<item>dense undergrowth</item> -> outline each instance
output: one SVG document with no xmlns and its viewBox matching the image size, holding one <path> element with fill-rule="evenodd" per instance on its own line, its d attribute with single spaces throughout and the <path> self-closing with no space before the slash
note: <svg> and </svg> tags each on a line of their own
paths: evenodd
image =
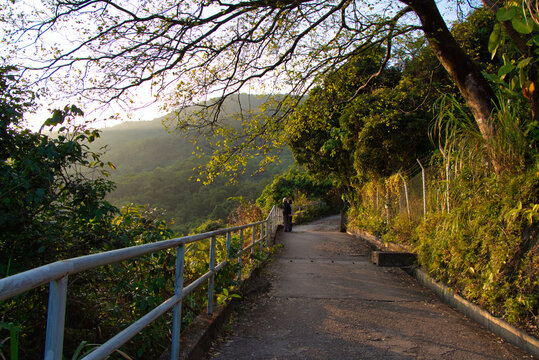
<svg viewBox="0 0 539 360">
<path fill-rule="evenodd" d="M 539 169 L 537 159 L 537 124 L 524 124 L 506 108 L 499 109 L 497 115 L 498 134 L 495 144 L 484 144 L 466 119 L 466 114 L 452 106 L 441 113 L 433 131 L 443 131 L 446 136 L 432 162 L 431 175 L 427 180 L 427 213 L 424 217 L 421 200 L 411 207 L 420 210 L 414 214 L 401 204 L 405 202 L 403 187 L 394 185 L 398 178 L 394 177 L 364 185 L 361 191 L 363 201 L 354 206 L 350 214 L 351 226 L 369 231 L 388 241 L 407 244 L 417 253 L 419 264 L 434 278 L 447 284 L 460 294 L 494 314 L 537 335 L 539 323 L 539 245 L 538 241 L 539 203 Z M 489 158 L 497 156 L 501 169 L 495 170 Z M 375 189 L 382 195 L 379 204 L 372 200 Z M 510 104 L 502 99 L 501 103 Z"/>
<path fill-rule="evenodd" d="M 354 208 L 351 214 L 351 225 L 371 232 L 380 236 L 386 241 L 392 241 L 409 245 L 418 255 L 419 264 L 436 279 L 445 283 L 463 296 L 486 309 L 495 315 L 538 335 L 539 277 L 539 248 L 537 223 L 539 219 L 539 175 L 536 168 L 518 175 L 507 175 L 502 178 L 485 179 L 479 186 L 470 184 L 465 178 L 453 179 L 453 185 L 459 185 L 452 198 L 454 202 L 451 211 L 430 211 L 425 219 L 410 220 L 407 214 L 395 216 L 387 223 L 384 215 L 369 207 Z"/>
<path fill-rule="evenodd" d="M 69 359 L 82 357 L 173 295 L 176 250 L 166 250 L 127 261 L 70 276 L 67 302 L 64 347 L 64 356 Z M 13 339 L 16 343 L 16 355 L 7 358 L 33 359 L 43 353 L 48 291 L 45 286 L 18 296 L 1 304 L 4 342 L 0 348 L 1 356 L 7 356 Z M 132 246 L 162 240 L 173 235 L 162 220 L 149 218 L 143 207 L 122 208 L 122 214 L 113 219 L 120 236 L 125 236 L 124 246 Z M 172 318 L 170 314 L 158 319 L 114 354 L 110 359 L 137 359 L 158 358 L 171 343 Z M 209 271 L 210 238 L 200 242 L 189 244 L 186 248 L 184 274 L 184 287 Z M 237 261 L 232 260 L 215 277 L 216 303 L 223 303 L 236 296 L 239 269 Z M 188 326 L 196 316 L 204 312 L 207 306 L 207 282 L 184 298 L 182 313 L 182 328 Z M 226 250 L 226 238 L 222 236 L 217 237 L 216 264 L 227 258 L 237 259 L 240 249 L 250 244 L 252 240 L 251 228 L 244 230 L 241 239 L 239 233 L 232 236 L 230 252 Z M 242 277 L 261 259 L 260 250 L 257 246 L 252 253 L 247 251 L 242 257 Z M 209 221 L 197 229 L 193 233 L 210 231 L 223 226 Z M 244 224 L 261 218 L 248 218 L 254 214 L 242 212 L 241 217 L 236 219 Z M 17 338 L 9 335 L 10 325 L 16 329 Z M 260 237 L 260 227 L 255 236 Z"/>
<path fill-rule="evenodd" d="M 430 214 L 416 229 L 412 240 L 421 264 L 431 275 L 447 283 L 465 296 L 498 316 L 502 316 L 512 323 L 528 326 L 531 331 L 537 326 L 539 283 L 539 249 L 537 227 L 539 212 L 537 207 L 539 190 L 539 177 L 535 168 L 527 173 L 509 176 L 499 179 L 488 181 L 475 188 L 464 179 L 460 186 L 474 193 L 463 191 L 453 199 L 456 203 L 451 212 Z"/>
<path fill-rule="evenodd" d="M 107 202 L 104 197 L 114 188 L 114 183 L 107 179 L 108 169 L 115 165 L 102 161 L 101 154 L 91 150 L 89 144 L 99 137 L 99 132 L 74 123 L 73 119 L 83 113 L 75 105 L 55 111 L 42 127 L 47 129 L 58 128 L 57 135 L 53 137 L 42 132 L 34 132 L 25 127 L 24 114 L 34 106 L 33 94 L 15 87 L 14 68 L 0 68 L 0 234 L 0 277 L 6 277 L 59 260 L 169 239 L 176 236 L 158 210 L 145 206 L 126 206 L 120 209 Z M 176 251 L 166 250 L 69 276 L 63 354 L 66 359 L 77 359 L 88 353 L 173 295 Z M 42 286 L 0 302 L 0 359 L 34 359 L 43 357 L 49 288 Z M 160 318 L 112 355 L 112 359 L 157 359 L 170 343 L 171 315 Z M 188 285 L 209 270 L 209 239 L 186 246 L 184 285 Z M 231 261 L 215 277 L 215 293 L 217 302 L 227 302 L 234 294 L 240 274 L 237 262 Z M 204 284 L 183 299 L 182 326 L 186 326 L 207 307 L 207 284 Z M 226 249 L 226 239 L 222 236 L 217 237 L 216 263 L 221 262 L 228 256 L 234 259 L 239 256 L 238 250 L 252 242 L 253 229 L 232 235 L 230 253 Z M 262 220 L 262 212 L 254 207 L 242 204 L 227 223 L 231 225 L 242 225 Z M 242 255 L 242 276 L 261 258 L 259 247 Z M 227 224 L 207 222 L 192 232 L 199 233 L 214 230 Z M 259 225 L 255 235 L 261 237 Z"/>
</svg>

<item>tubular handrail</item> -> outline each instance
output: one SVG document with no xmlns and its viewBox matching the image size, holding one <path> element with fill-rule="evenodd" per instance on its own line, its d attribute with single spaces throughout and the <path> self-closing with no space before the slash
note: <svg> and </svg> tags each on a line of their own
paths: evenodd
<svg viewBox="0 0 539 360">
<path fill-rule="evenodd" d="M 239 232 L 242 248 L 237 255 L 237 259 L 239 266 L 238 280 L 241 280 L 242 255 L 248 251 L 254 252 L 255 246 L 259 243 L 261 252 L 269 243 L 269 237 L 277 225 L 281 223 L 280 209 L 274 206 L 265 220 L 257 222 L 199 234 L 171 239 L 93 254 L 59 261 L 13 275 L 0 280 L 0 301 L 8 299 L 49 282 L 49 303 L 47 317 L 47 328 L 44 359 L 50 360 L 62 360 L 62 353 L 68 276 L 73 274 L 126 260 L 162 250 L 176 248 L 177 252 L 175 282 L 175 291 L 174 295 L 133 323 L 89 354 L 83 359 L 103 359 L 119 348 L 148 325 L 174 307 L 171 353 L 171 359 L 175 360 L 179 358 L 179 338 L 181 319 L 181 303 L 183 298 L 207 280 L 209 284 L 208 289 L 208 314 L 213 312 L 213 290 L 214 275 L 229 262 L 231 236 L 232 232 Z M 183 272 L 186 244 L 204 240 L 211 238 L 210 255 L 210 264 L 207 272 L 187 286 L 183 288 Z M 216 237 L 226 235 L 227 258 L 215 266 Z M 252 242 L 243 248 L 243 229 L 252 228 Z M 255 238 L 257 225 L 261 227 L 259 239 Z"/>
<path fill-rule="evenodd" d="M 114 250 L 59 261 L 26 271 L 6 278 L 0 279 L 0 301 L 10 298 L 26 291 L 62 277 L 98 267 L 115 263 L 151 253 L 206 239 L 213 236 L 217 236 L 258 225 L 266 222 L 266 220 L 245 225 L 194 235 L 166 240 Z"/>
</svg>

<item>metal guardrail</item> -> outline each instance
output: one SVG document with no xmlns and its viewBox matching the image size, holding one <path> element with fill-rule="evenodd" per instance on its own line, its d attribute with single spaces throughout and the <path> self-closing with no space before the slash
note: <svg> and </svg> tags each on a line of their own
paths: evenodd
<svg viewBox="0 0 539 360">
<path fill-rule="evenodd" d="M 62 354 L 67 292 L 69 275 L 166 249 L 177 248 L 175 276 L 175 294 L 103 344 L 82 360 L 92 360 L 103 359 L 115 351 L 155 320 L 172 308 L 173 312 L 171 360 L 179 360 L 181 313 L 182 299 L 208 279 L 208 298 L 207 313 L 213 314 L 214 282 L 214 275 L 233 259 L 229 258 L 232 233 L 239 232 L 243 248 L 243 229 L 252 228 L 252 242 L 239 252 L 237 260 L 239 264 L 238 280 L 241 281 L 242 254 L 250 250 L 253 254 L 256 245 L 260 245 L 260 251 L 264 252 L 264 243 L 268 247 L 270 234 L 282 222 L 281 209 L 274 206 L 265 220 L 241 226 L 233 227 L 200 234 L 172 239 L 99 253 L 60 261 L 29 270 L 0 280 L 0 302 L 49 282 L 49 297 L 44 360 L 62 360 Z M 183 288 L 183 273 L 186 244 L 197 242 L 211 237 L 209 268 L 207 272 L 187 286 Z M 227 258 L 219 264 L 215 266 L 216 250 L 216 237 L 226 235 Z M 260 238 L 256 238 L 256 230 L 259 225 Z"/>
</svg>

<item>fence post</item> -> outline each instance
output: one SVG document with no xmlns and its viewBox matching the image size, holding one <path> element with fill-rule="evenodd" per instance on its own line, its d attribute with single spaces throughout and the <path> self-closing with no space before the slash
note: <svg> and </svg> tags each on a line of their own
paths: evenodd
<svg viewBox="0 0 539 360">
<path fill-rule="evenodd" d="M 426 187 L 425 170 L 420 161 L 418 160 L 420 159 L 416 159 L 419 164 L 421 168 L 422 174 L 422 184 L 423 196 L 423 200 L 424 218 L 425 218 L 427 214 L 426 199 Z"/>
<path fill-rule="evenodd" d="M 261 257 L 263 253 L 264 241 L 265 238 L 264 233 L 264 223 L 261 223 L 260 226 L 260 235 L 258 239 L 259 243 L 260 251 Z"/>
<path fill-rule="evenodd" d="M 386 193 L 385 200 L 385 206 L 386 224 L 389 224 L 389 204 L 390 206 L 389 197 L 389 192 L 386 187 L 385 192 Z"/>
<path fill-rule="evenodd" d="M 49 289 L 49 297 L 46 334 L 45 349 L 45 360 L 60 360 L 62 359 L 65 316 L 66 303 L 67 285 L 67 275 L 61 278 L 50 282 Z"/>
<path fill-rule="evenodd" d="M 214 282 L 215 274 L 212 273 L 208 280 L 208 302 L 207 311 L 209 315 L 213 314 L 213 308 L 214 286 Z M 212 235 L 211 239 L 210 250 L 210 258 L 209 271 L 214 272 L 215 268 L 216 243 L 216 237 Z"/>
<path fill-rule="evenodd" d="M 273 229 L 275 226 L 275 215 L 274 210 L 275 206 L 273 206 L 271 211 L 270 214 L 270 218 L 271 230 L 269 231 L 273 231 Z"/>
<path fill-rule="evenodd" d="M 238 282 L 241 282 L 242 278 L 242 265 L 243 247 L 243 229 L 240 229 L 240 250 L 238 258 Z"/>
<path fill-rule="evenodd" d="M 270 220 L 268 219 L 265 224 L 266 232 L 265 236 L 266 240 L 265 239 L 266 245 L 266 247 L 269 248 L 270 244 Z"/>
<path fill-rule="evenodd" d="M 174 305 L 173 312 L 172 342 L 171 349 L 171 360 L 178 360 L 179 358 L 180 343 L 181 323 L 181 316 L 182 298 Z M 182 244 L 177 247 L 176 263 L 175 276 L 175 296 L 182 296 L 183 285 L 184 260 L 185 252 L 185 246 L 186 245 Z"/>
<path fill-rule="evenodd" d="M 450 178 L 449 173 L 450 170 L 449 165 L 449 160 L 447 160 L 446 167 L 446 195 L 447 209 L 447 213 L 451 212 L 450 211 L 450 198 L 449 192 L 450 188 L 449 183 Z"/>
<path fill-rule="evenodd" d="M 410 211 L 408 195 L 407 184 L 405 178 L 399 173 L 398 173 L 401 178 L 402 179 L 404 184 L 405 196 L 407 211 L 408 216 L 410 219 Z"/>
</svg>

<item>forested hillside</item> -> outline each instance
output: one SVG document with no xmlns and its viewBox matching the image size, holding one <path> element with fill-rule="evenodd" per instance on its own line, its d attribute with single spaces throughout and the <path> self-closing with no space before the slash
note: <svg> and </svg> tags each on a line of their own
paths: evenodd
<svg viewBox="0 0 539 360">
<path fill-rule="evenodd" d="M 189 133 L 178 133 L 173 131 L 179 121 L 175 113 L 149 121 L 127 122 L 101 131 L 101 137 L 92 144 L 92 149 L 97 151 L 105 146 L 103 160 L 114 164 L 110 179 L 116 184 L 116 188 L 106 197 L 113 204 L 119 206 L 130 204 L 145 205 L 155 208 L 166 219 L 172 222 L 171 228 L 180 233 L 185 233 L 208 220 L 225 220 L 231 211 L 238 205 L 237 201 L 227 199 L 241 197 L 246 201 L 254 202 L 260 195 L 265 186 L 271 182 L 276 174 L 280 174 L 294 162 L 289 150 L 277 150 L 279 161 L 271 164 L 262 172 L 257 171 L 260 157 L 252 159 L 247 165 L 245 172 L 233 179 L 222 177 L 212 182 L 211 186 L 203 186 L 200 166 L 205 165 L 209 158 L 194 153 L 196 147 L 209 148 L 208 141 L 200 140 L 195 144 Z M 267 100 L 269 96 L 241 95 L 226 101 L 219 116 L 226 119 L 226 123 L 233 123 L 240 112 L 251 113 L 257 112 L 262 103 Z"/>
</svg>

